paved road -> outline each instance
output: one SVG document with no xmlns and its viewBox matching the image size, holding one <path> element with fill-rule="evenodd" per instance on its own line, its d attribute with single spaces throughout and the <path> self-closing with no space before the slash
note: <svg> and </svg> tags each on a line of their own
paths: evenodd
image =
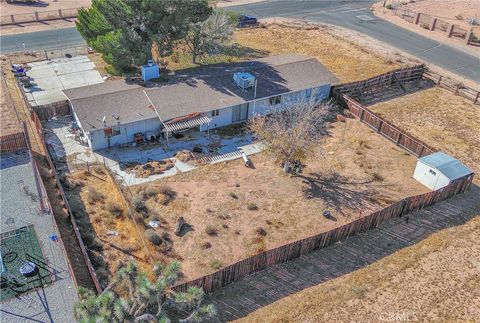
<svg viewBox="0 0 480 323">
<path fill-rule="evenodd" d="M 265 2 L 229 8 L 230 9 L 253 15 L 261 18 L 277 16 L 295 18 L 302 18 L 318 22 L 329 23 L 352 29 L 377 39 L 402 50 L 419 58 L 462 76 L 480 83 L 480 58 L 466 53 L 451 46 L 443 44 L 404 29 L 375 17 L 368 9 L 374 1 L 370 0 L 349 0 L 345 1 L 331 0 L 269 0 Z M 22 43 L 25 43 L 27 50 L 35 50 L 47 48 L 76 45 L 85 42 L 74 28 L 31 33 L 5 36 L 0 37 L 2 52 L 14 52 L 23 48 Z"/>
</svg>

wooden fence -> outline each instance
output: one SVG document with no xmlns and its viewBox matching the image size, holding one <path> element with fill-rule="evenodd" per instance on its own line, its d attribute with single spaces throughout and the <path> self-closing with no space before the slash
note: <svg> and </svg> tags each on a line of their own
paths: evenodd
<svg viewBox="0 0 480 323">
<path fill-rule="evenodd" d="M 79 8 L 70 8 L 66 9 L 62 9 L 43 11 L 37 11 L 26 13 L 7 15 L 0 15 L 0 26 L 13 25 L 27 23 L 43 21 L 55 20 L 62 19 L 73 18 L 77 17 Z"/>
<path fill-rule="evenodd" d="M 458 39 L 468 45 L 477 45 L 477 35 L 475 35 L 473 30 L 469 31 L 469 30 L 464 29 L 457 25 L 440 19 L 436 17 L 423 13 L 417 12 L 404 8 L 397 7 L 394 11 L 394 14 L 411 23 L 420 26 L 426 30 L 436 31 L 442 33 L 446 36 Z"/>
<path fill-rule="evenodd" d="M 15 133 L 6 135 L 0 137 L 0 153 L 4 153 L 15 152 L 19 150 L 26 149 L 27 149 L 27 146 L 24 133 L 22 132 L 17 132 L 19 133 Z"/>
<path fill-rule="evenodd" d="M 396 84 L 400 85 L 421 79 L 425 70 L 424 65 L 417 66 L 395 70 L 366 80 L 348 83 L 332 87 L 332 94 L 335 99 L 347 107 L 357 117 L 372 128 L 378 133 L 415 155 L 421 157 L 435 152 L 435 149 L 387 121 L 365 107 L 351 96 L 363 97 L 372 91 L 381 91 L 384 87 Z"/>
<path fill-rule="evenodd" d="M 454 80 L 443 76 L 428 69 L 424 72 L 424 78 L 428 79 L 434 82 L 438 86 L 448 90 L 471 101 L 475 104 L 480 104 L 480 91 L 474 89 L 466 86 L 460 82 Z"/>
<path fill-rule="evenodd" d="M 57 192 L 61 198 L 62 202 L 61 202 L 65 207 L 68 213 L 70 221 L 74 230 L 76 238 L 78 242 L 83 257 L 91 278 L 95 286 L 96 290 L 99 294 L 102 290 L 101 286 L 89 257 L 78 227 L 75 219 L 72 212 L 67 198 L 60 181 L 54 164 L 51 158 L 50 153 L 45 143 L 43 135 L 43 129 L 39 118 L 34 111 L 31 111 L 31 117 L 35 124 L 37 132 L 44 149 L 46 158 L 48 164 L 52 174 L 55 180 Z"/>
<path fill-rule="evenodd" d="M 419 210 L 464 192 L 470 187 L 474 174 L 451 183 L 447 186 L 435 191 L 411 197 L 408 197 L 386 208 L 329 231 L 317 235 L 293 242 L 277 248 L 266 251 L 223 268 L 213 273 L 176 286 L 172 289 L 176 291 L 185 291 L 191 286 L 201 287 L 207 293 L 211 292 L 274 265 L 288 261 L 343 240 L 360 233 L 365 232 L 377 227 L 381 224 L 390 219 L 402 216 L 414 211 Z"/>
</svg>

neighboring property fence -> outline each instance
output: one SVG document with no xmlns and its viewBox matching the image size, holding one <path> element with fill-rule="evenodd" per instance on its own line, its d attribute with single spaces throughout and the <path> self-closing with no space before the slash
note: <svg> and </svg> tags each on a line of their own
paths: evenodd
<svg viewBox="0 0 480 323">
<path fill-rule="evenodd" d="M 271 266 L 288 261 L 343 240 L 360 233 L 368 231 L 377 227 L 384 222 L 390 219 L 403 216 L 411 212 L 419 210 L 464 192 L 470 188 L 474 174 L 460 179 L 439 190 L 411 197 L 408 197 L 386 208 L 324 233 L 293 242 L 277 248 L 266 251 L 233 264 L 221 269 L 216 272 L 182 284 L 175 286 L 173 290 L 184 292 L 190 287 L 194 286 L 203 288 L 206 293 L 212 292 L 222 287 L 265 269 Z"/>
<path fill-rule="evenodd" d="M 0 15 L 0 26 L 11 25 L 27 23 L 53 20 L 73 18 L 77 17 L 79 8 L 70 8 L 66 9 L 62 9 L 45 11 L 37 11 L 28 13 L 9 15 Z"/>
<path fill-rule="evenodd" d="M 479 35 L 475 35 L 473 30 L 468 30 L 464 29 L 459 26 L 440 19 L 429 15 L 424 13 L 416 12 L 406 8 L 398 7 L 394 10 L 394 14 L 411 23 L 418 25 L 427 30 L 435 31 L 440 32 L 444 34 L 448 37 L 452 37 L 463 41 L 468 45 L 477 45 Z"/>
<path fill-rule="evenodd" d="M 24 133 L 22 132 L 17 132 L 19 133 L 7 134 L 9 135 L 0 136 L 0 147 L 1 145 L 0 153 L 2 153 L 15 152 L 20 150 L 27 149 L 27 146 Z"/>
</svg>

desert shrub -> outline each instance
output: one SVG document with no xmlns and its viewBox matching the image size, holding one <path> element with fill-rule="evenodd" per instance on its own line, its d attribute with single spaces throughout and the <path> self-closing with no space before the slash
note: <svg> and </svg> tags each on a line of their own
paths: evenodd
<svg viewBox="0 0 480 323">
<path fill-rule="evenodd" d="M 138 197 L 134 197 L 132 201 L 133 206 L 136 211 L 144 213 L 148 211 L 148 210 L 145 204 L 142 199 Z"/>
<path fill-rule="evenodd" d="M 218 260 L 214 260 L 212 261 L 211 261 L 210 265 L 212 269 L 218 270 L 219 269 L 222 267 L 222 263 Z"/>
<path fill-rule="evenodd" d="M 121 214 L 122 216 L 123 211 L 122 207 L 117 203 L 115 202 L 108 202 L 106 206 L 106 210 L 110 212 L 110 213 L 116 217 L 119 217 Z"/>
<path fill-rule="evenodd" d="M 95 219 L 96 222 L 98 219 L 108 226 L 113 226 L 115 223 L 113 215 L 111 212 L 102 211 Z"/>
<path fill-rule="evenodd" d="M 223 225 L 222 223 L 222 227 L 225 229 L 228 229 L 229 228 L 228 224 L 224 223 Z"/>
<path fill-rule="evenodd" d="M 176 193 L 174 190 L 167 186 L 161 186 L 159 189 L 158 188 L 159 192 L 163 197 L 162 201 L 158 201 L 160 202 L 164 205 L 166 205 L 175 199 L 177 194 Z"/>
<path fill-rule="evenodd" d="M 255 232 L 259 235 L 264 236 L 268 235 L 267 234 L 267 233 L 263 228 L 259 227 L 260 228 L 257 228 Z"/>
<path fill-rule="evenodd" d="M 247 209 L 252 211 L 257 210 L 258 210 L 258 206 L 255 203 L 251 202 L 247 204 Z"/>
<path fill-rule="evenodd" d="M 203 250 L 204 249 L 208 249 L 212 247 L 211 243 L 207 241 L 208 242 L 204 242 L 202 245 Z"/>
<path fill-rule="evenodd" d="M 352 287 L 352 292 L 359 298 L 363 298 L 365 295 L 366 290 L 367 292 L 367 287 L 363 285 L 361 286 L 356 286 Z"/>
<path fill-rule="evenodd" d="M 148 198 L 154 197 L 160 193 L 160 190 L 158 188 L 152 187 L 147 187 L 144 192 L 145 196 Z"/>
<path fill-rule="evenodd" d="M 238 197 L 234 192 L 230 192 L 229 195 L 230 197 L 234 199 L 238 199 Z"/>
<path fill-rule="evenodd" d="M 106 175 L 106 171 L 105 170 L 102 166 L 98 165 L 97 165 L 93 167 L 94 172 L 100 175 Z"/>
<path fill-rule="evenodd" d="M 375 173 L 372 173 L 373 180 L 376 181 L 384 181 L 384 177 L 378 173 L 377 172 L 373 172 Z"/>
<path fill-rule="evenodd" d="M 206 211 L 207 213 L 211 213 L 214 211 L 210 208 L 207 208 Z"/>
<path fill-rule="evenodd" d="M 210 236 L 216 236 L 218 235 L 218 231 L 217 228 L 211 225 L 208 225 L 205 230 L 206 233 Z"/>
<path fill-rule="evenodd" d="M 159 246 L 162 242 L 162 240 L 160 236 L 152 229 L 149 229 L 145 230 L 145 237 L 153 244 L 157 246 Z"/>
<path fill-rule="evenodd" d="M 240 235 L 242 233 L 238 230 L 236 230 L 233 232 L 237 235 Z"/>
<path fill-rule="evenodd" d="M 454 17 L 458 20 L 464 20 L 464 18 L 462 14 L 459 14 Z"/>
<path fill-rule="evenodd" d="M 88 203 L 91 204 L 95 204 L 95 203 L 103 201 L 105 197 L 104 196 L 101 192 L 97 191 L 94 187 L 90 186 L 89 185 L 87 193 L 88 195 Z"/>
<path fill-rule="evenodd" d="M 387 4 L 386 7 L 386 9 L 392 10 L 395 9 L 394 5 L 390 4 Z"/>
</svg>

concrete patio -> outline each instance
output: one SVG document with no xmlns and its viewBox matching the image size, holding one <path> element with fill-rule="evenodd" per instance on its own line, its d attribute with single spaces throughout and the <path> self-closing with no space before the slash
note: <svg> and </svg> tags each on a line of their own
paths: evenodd
<svg viewBox="0 0 480 323">
<path fill-rule="evenodd" d="M 54 158 L 58 161 L 66 161 L 65 166 L 58 165 L 60 170 L 96 162 L 103 163 L 113 171 L 123 178 L 127 185 L 135 185 L 156 180 L 162 178 L 172 176 L 180 172 L 188 172 L 200 166 L 194 163 L 185 163 L 175 158 L 176 153 L 183 150 L 192 151 L 194 147 L 201 148 L 205 154 L 206 163 L 216 163 L 241 158 L 243 152 L 249 155 L 258 153 L 264 149 L 262 144 L 254 141 L 252 135 L 239 132 L 225 135 L 223 131 L 211 131 L 211 134 L 194 130 L 182 132 L 183 138 L 170 138 L 168 145 L 165 139 L 161 139 L 160 142 L 140 145 L 133 144 L 123 147 L 116 147 L 92 152 L 88 146 L 79 142 L 68 130 L 71 125 L 71 117 L 64 117 L 48 121 L 45 126 L 45 134 L 46 142 Z M 174 167 L 162 173 L 144 178 L 138 178 L 135 174 L 125 171 L 125 163 L 137 163 L 142 164 L 152 161 L 161 161 L 170 160 L 174 162 Z"/>
</svg>

